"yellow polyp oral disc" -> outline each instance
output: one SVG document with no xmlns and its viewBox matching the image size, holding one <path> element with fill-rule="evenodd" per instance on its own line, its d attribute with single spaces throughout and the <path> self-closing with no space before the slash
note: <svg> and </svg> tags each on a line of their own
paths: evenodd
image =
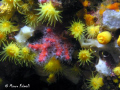
<svg viewBox="0 0 120 90">
<path fill-rule="evenodd" d="M 110 42 L 112 38 L 112 36 L 110 32 L 106 31 L 99 33 L 97 37 L 98 42 L 101 44 L 106 44 Z"/>
<path fill-rule="evenodd" d="M 104 37 L 100 37 L 99 39 L 98 37 L 98 41 L 101 43 L 104 43 Z"/>
</svg>

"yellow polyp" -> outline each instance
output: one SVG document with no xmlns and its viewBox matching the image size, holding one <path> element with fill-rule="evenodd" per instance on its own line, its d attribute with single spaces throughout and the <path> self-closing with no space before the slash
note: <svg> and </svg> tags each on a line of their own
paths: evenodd
<svg viewBox="0 0 120 90">
<path fill-rule="evenodd" d="M 8 22 L 4 22 L 3 24 L 3 28 L 9 27 L 10 25 L 10 23 Z"/>
<path fill-rule="evenodd" d="M 91 25 L 92 26 L 88 26 L 87 29 L 87 37 L 90 38 L 96 38 L 99 32 L 99 30 L 100 26 L 98 24 L 97 26 Z"/>
<path fill-rule="evenodd" d="M 115 67 L 113 70 L 114 74 L 118 76 L 120 76 L 120 67 Z"/>
<path fill-rule="evenodd" d="M 12 7 L 16 7 L 17 5 L 21 0 L 2 0 L 2 3 L 6 3 Z"/>
<path fill-rule="evenodd" d="M 78 27 L 75 27 L 75 31 L 79 31 L 79 27 L 80 29 L 79 25 Z"/>
<path fill-rule="evenodd" d="M 13 28 L 14 31 L 14 28 L 12 27 L 14 27 L 12 22 L 9 21 L 5 18 L 7 17 L 2 17 L 0 20 L 0 32 L 2 32 L 6 34 L 11 33 Z"/>
<path fill-rule="evenodd" d="M 113 79 L 114 84 L 115 83 L 118 83 L 118 79 Z"/>
<path fill-rule="evenodd" d="M 80 61 L 80 65 L 84 64 L 83 65 L 86 63 L 91 62 L 90 59 L 92 58 L 91 54 L 93 54 L 88 50 L 80 50 L 80 51 L 78 55 L 79 62 L 78 60 L 79 63 Z"/>
<path fill-rule="evenodd" d="M 30 52 L 29 48 L 25 47 L 23 47 L 22 50 L 22 54 L 24 55 L 28 55 Z"/>
<path fill-rule="evenodd" d="M 52 26 L 54 23 L 54 28 L 56 23 L 58 20 L 61 24 L 62 22 L 61 18 L 62 18 L 59 14 L 62 12 L 57 10 L 56 9 L 51 2 L 52 1 L 42 4 L 39 4 L 40 9 L 36 9 L 41 12 L 38 13 L 38 16 L 39 14 L 38 21 L 42 21 L 43 24 L 44 22 L 48 21 L 47 25 L 48 25 Z"/>
<path fill-rule="evenodd" d="M 120 82 L 118 86 L 120 89 Z"/>
<path fill-rule="evenodd" d="M 4 61 L 8 56 L 9 60 L 13 60 L 18 59 L 19 53 L 19 48 L 16 43 L 11 42 L 11 43 L 7 45 L 3 44 L 4 45 L 3 49 L 4 50 L 0 52 L 0 55 L 2 55 L 2 58 L 0 60 L 3 61 Z M 16 60 L 15 63 L 17 62 Z"/>
<path fill-rule="evenodd" d="M 97 39 L 100 44 L 106 44 L 110 42 L 112 38 L 112 37 L 111 33 L 107 31 L 104 31 L 102 32 L 97 35 Z"/>
<path fill-rule="evenodd" d="M 62 67 L 60 61 L 58 60 L 54 57 L 52 57 L 49 61 L 44 67 L 44 70 L 49 73 L 52 73 L 57 74 L 55 73 L 60 74 L 58 73 L 62 71 Z"/>
<path fill-rule="evenodd" d="M 89 87 L 93 90 L 97 90 L 104 85 L 103 80 L 104 79 L 97 75 L 95 76 L 91 78 L 90 77 L 89 83 Z"/>
<path fill-rule="evenodd" d="M 6 47 L 6 52 L 8 55 L 8 56 L 12 57 L 16 57 L 19 53 L 19 48 L 15 45 L 17 44 L 11 44 Z"/>
<path fill-rule="evenodd" d="M 69 28 L 70 32 L 71 30 L 71 35 L 75 36 L 73 37 L 77 39 L 79 38 L 80 40 L 85 30 L 84 31 L 84 27 L 85 25 L 80 21 L 74 22 L 74 20 L 71 24 L 71 26 Z"/>
<path fill-rule="evenodd" d="M 27 25 L 31 27 L 32 25 L 32 27 L 36 27 L 38 24 L 37 19 L 38 21 L 38 15 L 37 15 L 33 13 L 27 13 L 26 17 L 25 15 L 25 20 L 24 21 Z"/>
<path fill-rule="evenodd" d="M 120 34 L 117 40 L 117 42 L 118 46 L 120 46 Z"/>
<path fill-rule="evenodd" d="M 57 81 L 56 80 L 55 74 L 51 73 L 47 79 L 48 84 L 49 83 L 53 83 Z"/>
</svg>

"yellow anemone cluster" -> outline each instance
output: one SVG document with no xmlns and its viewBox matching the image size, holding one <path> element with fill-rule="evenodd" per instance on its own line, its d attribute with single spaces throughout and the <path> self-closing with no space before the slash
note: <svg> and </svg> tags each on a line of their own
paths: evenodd
<svg viewBox="0 0 120 90">
<path fill-rule="evenodd" d="M 22 0 L 2 0 L 3 5 L 5 3 L 6 3 L 12 7 L 16 7 L 16 5 Z"/>
<path fill-rule="evenodd" d="M 85 29 L 84 28 L 85 25 L 79 20 L 79 21 L 74 22 L 74 20 L 71 24 L 71 27 L 69 27 L 70 32 L 71 30 L 71 35 L 75 36 L 73 37 L 77 39 L 81 39 L 81 38 L 83 34 Z"/>
<path fill-rule="evenodd" d="M 19 30 L 15 28 L 16 27 L 12 25 L 14 24 L 8 20 L 4 17 L 0 19 L 0 32 L 2 32 L 6 34 L 8 34 L 12 32 Z"/>
<path fill-rule="evenodd" d="M 28 13 L 25 17 L 25 18 L 24 22 L 29 26 L 36 27 L 38 24 L 38 20 L 37 22 L 38 17 L 39 16 L 33 13 Z"/>
<path fill-rule="evenodd" d="M 44 67 L 44 70 L 49 73 L 58 74 L 60 74 L 58 73 L 62 71 L 62 67 L 60 61 L 58 60 L 54 57 L 52 57 L 49 61 Z"/>
<path fill-rule="evenodd" d="M 89 87 L 93 90 L 97 90 L 104 85 L 103 80 L 103 78 L 97 75 L 94 77 L 90 78 L 89 83 Z"/>
<path fill-rule="evenodd" d="M 38 17 L 38 21 L 42 21 L 43 23 L 47 21 L 48 21 L 47 25 L 49 25 L 50 23 L 51 27 L 53 23 L 55 27 L 56 21 L 62 22 L 61 19 L 62 17 L 59 15 L 61 12 L 55 9 L 56 8 L 52 5 L 51 1 L 43 4 L 39 4 L 40 9 L 36 9 L 39 11 L 41 11 L 37 14 L 41 16 Z"/>
<path fill-rule="evenodd" d="M 18 58 L 20 49 L 19 48 L 16 43 L 11 42 L 10 44 L 6 45 L 4 43 L 3 51 L 1 52 L 1 56 L 2 54 L 3 56 L 1 59 L 3 62 L 8 56 L 9 60 L 14 60 L 16 64 L 16 62 L 15 59 Z M 5 55 L 3 55 L 3 54 L 4 54 Z"/>
<path fill-rule="evenodd" d="M 87 32 L 88 38 L 95 38 L 99 32 L 99 30 L 100 26 L 98 25 L 96 26 L 92 25 L 87 27 Z"/>
<path fill-rule="evenodd" d="M 26 67 L 27 66 L 32 66 L 34 64 L 34 60 L 36 55 L 35 53 L 31 53 L 28 47 L 24 46 L 26 47 L 19 47 L 16 43 L 12 42 L 10 44 L 6 45 L 4 44 L 3 50 L 0 54 L 0 55 L 4 55 L 3 56 L 0 61 L 4 61 L 8 56 L 9 60 L 14 60 L 15 64 L 20 64 L 22 67 L 24 63 Z"/>
<path fill-rule="evenodd" d="M 19 59 L 19 63 L 23 66 L 24 63 L 26 67 L 27 66 L 31 66 L 30 67 L 35 63 L 34 61 L 36 54 L 35 53 L 31 53 L 29 48 L 25 46 L 23 47 L 21 47 Z"/>
<path fill-rule="evenodd" d="M 94 57 L 91 55 L 93 53 L 88 50 L 84 49 L 85 50 L 80 50 L 80 51 L 78 55 L 79 62 L 78 60 L 79 63 L 80 61 L 80 65 L 84 65 L 85 63 L 89 64 L 87 63 L 92 61 L 90 59 Z"/>
</svg>

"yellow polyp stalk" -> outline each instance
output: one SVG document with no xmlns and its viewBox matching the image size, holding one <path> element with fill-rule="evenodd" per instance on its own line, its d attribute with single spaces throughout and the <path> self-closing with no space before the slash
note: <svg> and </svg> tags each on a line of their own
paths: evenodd
<svg viewBox="0 0 120 90">
<path fill-rule="evenodd" d="M 52 83 L 56 82 L 56 79 L 55 74 L 51 73 L 47 79 L 47 82 L 51 84 Z"/>
</svg>

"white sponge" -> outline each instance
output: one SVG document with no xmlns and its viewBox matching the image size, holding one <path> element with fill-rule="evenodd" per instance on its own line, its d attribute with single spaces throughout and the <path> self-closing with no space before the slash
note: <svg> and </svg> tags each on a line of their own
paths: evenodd
<svg viewBox="0 0 120 90">
<path fill-rule="evenodd" d="M 32 27 L 25 26 L 21 28 L 19 33 L 15 36 L 16 41 L 21 44 L 25 44 L 27 40 L 28 39 L 33 35 L 34 29 L 30 28 Z"/>
<path fill-rule="evenodd" d="M 108 26 L 106 27 L 110 29 L 107 30 L 113 31 L 119 28 L 120 28 L 120 11 L 116 12 L 118 11 L 112 10 L 106 10 L 105 12 L 104 10 L 103 17 L 103 26 Z"/>
<path fill-rule="evenodd" d="M 97 71 L 101 74 L 106 76 L 110 76 L 111 74 L 111 70 L 108 66 L 107 68 L 106 61 L 101 60 L 101 58 L 99 58 L 99 61 L 97 65 L 95 65 Z"/>
</svg>

